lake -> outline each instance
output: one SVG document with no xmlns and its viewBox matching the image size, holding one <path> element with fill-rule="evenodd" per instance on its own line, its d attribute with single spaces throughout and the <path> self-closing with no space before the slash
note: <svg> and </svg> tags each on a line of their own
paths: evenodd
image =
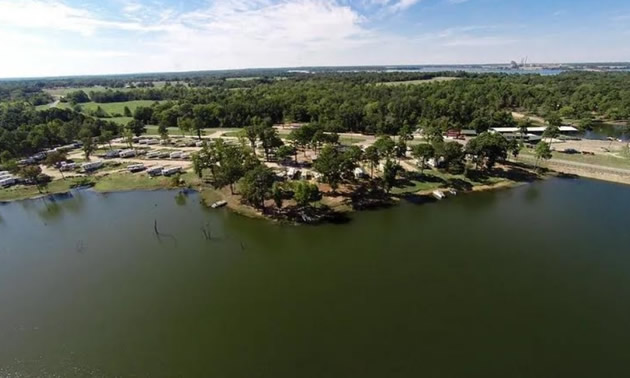
<svg viewBox="0 0 630 378">
<path fill-rule="evenodd" d="M 182 195 L 167 191 L 99 194 L 84 190 L 55 200 L 31 200 L 0 205 L 0 376 L 18 377 L 179 377 L 605 377 L 630 375 L 630 250 L 629 245 L 630 187 L 589 180 L 551 179 L 508 190 L 470 194 L 422 205 L 404 202 L 389 209 L 353 214 L 349 223 L 341 225 L 287 226 L 242 217 L 223 210 L 203 209 L 196 194 Z"/>
</svg>

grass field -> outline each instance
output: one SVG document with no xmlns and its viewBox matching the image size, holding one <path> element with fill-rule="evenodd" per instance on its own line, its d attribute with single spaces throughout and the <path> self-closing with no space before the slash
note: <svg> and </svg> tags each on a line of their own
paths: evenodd
<svg viewBox="0 0 630 378">
<path fill-rule="evenodd" d="M 426 84 L 430 83 L 439 82 L 450 81 L 458 79 L 459 78 L 453 77 L 435 77 L 435 78 L 424 80 L 413 80 L 393 82 L 385 82 L 377 83 L 377 85 L 395 86 L 404 85 L 411 85 Z"/>
<path fill-rule="evenodd" d="M 433 190 L 440 188 L 453 187 L 458 190 L 467 189 L 481 185 L 493 185 L 503 181 L 509 181 L 501 178 L 490 177 L 482 182 L 473 180 L 463 175 L 455 175 L 433 169 L 425 169 L 424 174 L 417 174 L 409 173 L 407 180 L 400 180 L 396 186 L 392 188 L 392 194 L 412 194 L 421 191 Z"/>
<path fill-rule="evenodd" d="M 613 168 L 630 169 L 630 159 L 601 154 L 596 155 L 569 154 L 558 152 L 552 152 L 553 159 L 556 159 L 570 161 L 581 163 L 596 165 Z M 523 149 L 520 153 L 530 158 L 534 158 L 534 153 L 533 149 Z"/>
<path fill-rule="evenodd" d="M 71 88 L 67 87 L 59 88 L 54 88 L 44 89 L 44 91 L 55 97 L 61 96 L 65 96 L 67 93 L 81 90 L 88 94 L 92 91 L 98 92 L 96 91 L 104 91 L 108 89 L 125 91 L 129 89 L 123 88 L 112 88 L 100 86 L 93 86 L 91 87 L 83 87 Z"/>
<path fill-rule="evenodd" d="M 114 173 L 104 176 L 94 176 L 89 179 L 95 183 L 94 190 L 101 192 L 109 192 L 131 190 L 142 190 L 167 189 L 173 187 L 173 181 L 172 177 L 161 177 L 152 178 L 145 173 L 139 173 L 133 174 L 126 172 Z M 44 196 L 52 194 L 63 193 L 69 191 L 71 186 L 79 182 L 82 178 L 69 178 L 65 180 L 55 180 L 50 183 L 47 188 L 42 191 L 45 193 L 39 193 L 35 186 L 24 186 L 20 185 L 6 189 L 0 189 L 0 201 L 6 201 L 26 199 L 38 196 Z M 192 173 L 186 173 L 179 176 L 184 180 L 185 184 L 195 186 L 201 183 L 197 176 Z"/>
<path fill-rule="evenodd" d="M 81 104 L 83 111 L 96 110 L 99 106 L 110 115 L 115 113 L 124 114 L 124 109 L 126 105 L 130 109 L 132 113 L 137 107 L 142 106 L 148 107 L 157 101 L 145 100 L 136 100 L 134 101 L 121 102 L 107 103 L 100 103 L 90 102 Z"/>
</svg>

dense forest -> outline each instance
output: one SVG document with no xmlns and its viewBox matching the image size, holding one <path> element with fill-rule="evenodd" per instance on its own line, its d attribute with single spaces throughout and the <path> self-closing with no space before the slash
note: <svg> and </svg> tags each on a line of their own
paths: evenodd
<svg viewBox="0 0 630 378">
<path fill-rule="evenodd" d="M 258 76 L 242 79 L 227 76 L 201 75 L 181 81 L 182 77 L 151 77 L 145 84 L 125 82 L 121 77 L 58 79 L 51 81 L 0 82 L 0 95 L 4 104 L 0 105 L 0 154 L 6 159 L 20 156 L 86 136 L 99 137 L 104 129 L 116 135 L 123 131 L 119 126 L 72 110 L 51 109 L 38 112 L 33 106 L 52 100 L 42 89 L 61 82 L 74 88 L 88 83 L 109 86 L 107 90 L 71 93 L 65 100 L 74 103 L 91 101 L 99 103 L 144 100 L 163 101 L 150 107 L 135 109 L 133 122 L 200 131 L 212 127 L 243 127 L 263 119 L 271 123 L 292 122 L 315 123 L 329 131 L 377 134 L 397 134 L 401 128 L 433 128 L 443 130 L 469 128 L 482 132 L 492 127 L 516 125 L 509 111 L 519 110 L 539 115 L 547 119 L 560 117 L 567 121 L 587 121 L 594 118 L 627 121 L 630 117 L 630 73 L 600 73 L 572 72 L 551 76 L 529 75 L 451 73 L 427 73 L 324 72 L 316 74 L 293 74 L 275 78 Z M 154 87 L 151 80 L 170 79 L 179 81 Z M 451 76 L 453 80 L 443 81 L 427 80 L 439 76 Z"/>
</svg>

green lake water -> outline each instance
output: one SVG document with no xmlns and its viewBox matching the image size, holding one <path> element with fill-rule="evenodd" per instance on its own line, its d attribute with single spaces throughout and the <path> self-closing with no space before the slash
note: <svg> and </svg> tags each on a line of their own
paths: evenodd
<svg viewBox="0 0 630 378">
<path fill-rule="evenodd" d="M 630 377 L 630 187 L 588 180 L 552 179 L 508 190 L 463 195 L 437 203 L 416 204 L 405 202 L 389 209 L 354 214 L 347 225 L 283 226 L 202 207 L 196 194 L 180 196 L 168 191 L 97 194 L 86 190 L 57 200 L 30 200 L 0 205 L 0 377 L 517 377 Z M 161 234 L 159 240 L 154 233 L 155 221 Z"/>
</svg>

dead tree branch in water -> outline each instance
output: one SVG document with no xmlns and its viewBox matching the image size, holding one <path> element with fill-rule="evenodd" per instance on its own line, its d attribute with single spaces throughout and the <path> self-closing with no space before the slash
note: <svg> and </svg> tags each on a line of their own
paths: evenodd
<svg viewBox="0 0 630 378">
<path fill-rule="evenodd" d="M 172 239 L 176 248 L 178 243 L 176 237 L 170 234 L 162 233 L 159 231 L 157 223 L 157 219 L 155 219 L 154 222 L 154 231 L 157 238 L 160 243 L 162 242 L 161 236 Z"/>
</svg>

